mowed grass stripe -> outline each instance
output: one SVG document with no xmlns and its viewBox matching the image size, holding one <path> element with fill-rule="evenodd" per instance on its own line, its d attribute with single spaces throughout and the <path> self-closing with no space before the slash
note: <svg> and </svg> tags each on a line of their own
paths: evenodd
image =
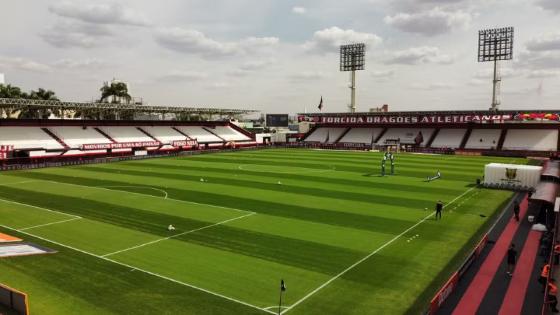
<svg viewBox="0 0 560 315">
<path fill-rule="evenodd" d="M 300 206 L 296 204 L 288 205 L 281 203 L 273 202 L 234 195 L 228 195 L 217 193 L 218 189 L 209 188 L 208 191 L 199 190 L 179 189 L 163 186 L 172 198 L 193 201 L 203 203 L 210 201 L 214 204 L 226 207 L 230 205 L 242 205 L 244 210 L 276 216 L 298 219 L 307 221 L 354 228 L 389 234 L 408 225 L 423 214 L 412 211 L 407 219 L 395 219 L 386 217 L 376 216 L 372 209 L 372 213 L 368 215 L 336 211 Z M 26 177 L 94 187 L 99 186 L 119 186 L 123 182 L 88 178 L 31 172 L 21 175 Z M 108 174 L 114 178 L 122 179 L 127 177 L 126 175 Z M 149 178 L 130 178 L 143 182 L 149 181 Z M 114 188 L 114 190 L 127 191 L 127 188 Z M 349 204 L 342 199 L 340 205 Z M 300 200 L 293 199 L 288 201 L 296 203 Z M 161 187 L 152 182 L 152 187 Z M 303 196 L 302 202 L 308 202 Z"/>
</svg>

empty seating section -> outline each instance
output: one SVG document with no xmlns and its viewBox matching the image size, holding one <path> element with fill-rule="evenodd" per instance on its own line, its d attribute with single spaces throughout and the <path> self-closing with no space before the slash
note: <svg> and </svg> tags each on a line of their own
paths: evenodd
<svg viewBox="0 0 560 315">
<path fill-rule="evenodd" d="M 381 128 L 353 128 L 344 135 L 344 137 L 338 142 L 343 143 L 356 143 L 371 144 L 379 135 L 383 129 Z"/>
<path fill-rule="evenodd" d="M 558 142 L 558 130 L 552 129 L 545 130 L 527 129 L 510 129 L 507 133 L 502 149 L 505 150 L 519 150 L 542 151 L 556 151 Z"/>
<path fill-rule="evenodd" d="M 0 127 L 0 145 L 13 145 L 15 149 L 41 149 L 50 150 L 63 149 L 63 146 L 39 127 Z"/>
<path fill-rule="evenodd" d="M 159 141 L 164 144 L 169 144 L 174 141 L 178 141 L 185 140 L 186 137 L 172 128 L 165 126 L 152 126 L 148 127 L 139 127 L 148 133 Z"/>
<path fill-rule="evenodd" d="M 86 144 L 97 144 L 110 143 L 110 140 L 108 139 L 92 127 L 49 127 L 48 129 L 52 132 L 68 145 L 71 148 L 80 148 L 81 145 Z"/>
<path fill-rule="evenodd" d="M 110 127 L 99 127 L 99 129 L 103 131 L 117 142 L 125 143 L 128 142 L 134 142 L 155 141 L 151 137 L 147 136 L 135 127 L 130 127 L 112 126 Z"/>
<path fill-rule="evenodd" d="M 200 126 L 177 126 L 176 128 L 180 130 L 182 132 L 188 135 L 190 138 L 195 139 L 200 143 L 220 142 L 224 141 L 215 135 L 209 132 L 202 127 Z"/>
<path fill-rule="evenodd" d="M 384 144 L 386 140 L 393 140 L 400 139 L 400 144 L 414 144 L 417 137 L 422 140 L 420 144 L 422 146 L 424 146 L 431 136 L 434 131 L 434 128 L 389 128 L 377 143 L 378 144 Z"/>
<path fill-rule="evenodd" d="M 213 128 L 208 127 L 208 128 L 219 136 L 227 141 L 248 141 L 252 139 L 250 138 L 244 134 L 234 129 L 227 126 L 215 126 L 217 127 Z"/>
<path fill-rule="evenodd" d="M 473 129 L 471 134 L 466 144 L 465 149 L 494 149 L 497 147 L 501 133 L 501 129 Z"/>
<path fill-rule="evenodd" d="M 465 129 L 441 129 L 432 143 L 430 147 L 437 148 L 450 148 L 455 149 L 460 147 L 463 138 L 467 130 Z"/>
<path fill-rule="evenodd" d="M 313 133 L 306 138 L 305 141 L 312 142 L 330 143 L 334 143 L 342 134 L 346 129 L 347 128 L 316 128 Z"/>
</svg>

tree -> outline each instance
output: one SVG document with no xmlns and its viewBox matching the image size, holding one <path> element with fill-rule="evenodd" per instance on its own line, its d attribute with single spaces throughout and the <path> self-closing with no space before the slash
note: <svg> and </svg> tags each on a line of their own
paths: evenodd
<svg viewBox="0 0 560 315">
<path fill-rule="evenodd" d="M 60 117 L 60 110 L 53 110 L 44 108 L 36 109 L 26 108 L 28 109 L 21 110 L 18 116 L 19 119 L 47 119 L 53 114 Z M 45 100 L 58 101 L 58 99 L 53 91 L 40 88 L 36 91 L 31 91 L 25 98 L 29 99 L 38 100 Z"/>
<path fill-rule="evenodd" d="M 127 85 L 122 82 L 111 82 L 111 84 L 106 84 L 100 89 L 101 95 L 100 102 L 105 102 L 108 98 L 112 97 L 112 103 L 118 103 L 117 98 L 120 98 L 125 100 L 127 104 L 131 101 L 132 97 L 129 95 Z"/>
</svg>

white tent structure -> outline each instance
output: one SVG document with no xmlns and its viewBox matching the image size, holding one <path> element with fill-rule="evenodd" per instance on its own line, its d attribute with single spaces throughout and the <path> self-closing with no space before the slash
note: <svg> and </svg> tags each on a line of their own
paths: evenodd
<svg viewBox="0 0 560 315">
<path fill-rule="evenodd" d="M 542 171 L 542 166 L 521 165 L 513 164 L 489 163 L 485 167 L 484 185 L 491 186 L 502 185 L 506 187 L 515 187 L 513 186 L 529 188 L 535 188 L 539 182 Z"/>
</svg>

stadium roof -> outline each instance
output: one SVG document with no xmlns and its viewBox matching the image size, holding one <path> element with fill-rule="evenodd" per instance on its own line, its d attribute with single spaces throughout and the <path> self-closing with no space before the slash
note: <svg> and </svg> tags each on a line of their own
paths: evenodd
<svg viewBox="0 0 560 315">
<path fill-rule="evenodd" d="M 44 100 L 16 99 L 12 98 L 0 98 L 0 108 L 15 110 L 22 109 L 46 109 L 69 110 L 80 110 L 87 109 L 92 110 L 121 112 L 122 111 L 133 111 L 137 113 L 178 114 L 220 115 L 243 115 L 260 112 L 256 110 L 240 109 L 229 109 L 205 107 L 201 108 L 177 106 L 152 106 L 133 104 L 97 103 L 89 102 L 85 103 L 79 102 L 68 102 Z"/>
</svg>

